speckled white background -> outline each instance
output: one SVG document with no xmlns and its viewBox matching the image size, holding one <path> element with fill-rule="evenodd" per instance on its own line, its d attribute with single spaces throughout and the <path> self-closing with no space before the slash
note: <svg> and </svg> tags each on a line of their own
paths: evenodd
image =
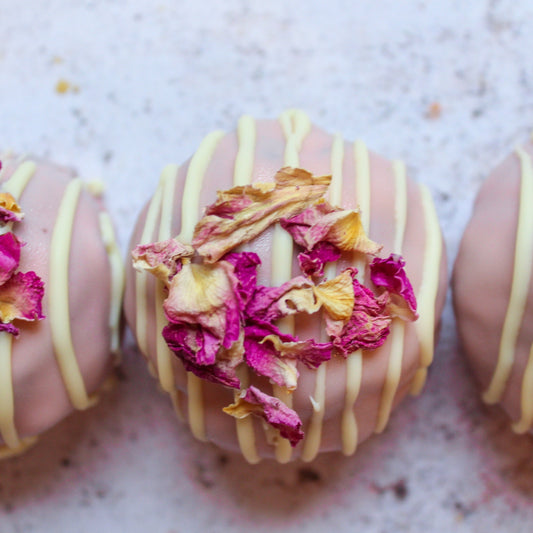
<svg viewBox="0 0 533 533">
<path fill-rule="evenodd" d="M 205 134 L 215 128 L 232 129 L 241 113 L 273 118 L 287 107 L 300 106 L 323 128 L 364 139 L 371 148 L 392 158 L 404 158 L 413 177 L 428 184 L 436 199 L 452 263 L 477 187 L 492 166 L 533 128 L 533 4 L 528 0 L 362 0 L 298 1 L 134 1 L 0 0 L 0 147 L 41 155 L 76 168 L 84 177 L 101 177 L 108 185 L 108 204 L 116 220 L 124 251 L 137 212 L 154 188 L 162 166 L 187 158 Z M 450 305 L 444 312 L 441 340 L 426 391 L 418 400 L 409 399 L 393 417 L 387 433 L 364 444 L 353 459 L 329 454 L 310 464 L 248 466 L 237 458 L 196 442 L 176 423 L 166 398 L 158 393 L 128 336 L 123 372 L 118 387 L 92 411 L 72 416 L 42 438 L 40 444 L 23 457 L 0 463 L 0 532 L 202 532 L 243 531 L 486 532 L 530 532 L 533 519 L 533 438 L 513 436 L 502 413 L 482 406 L 458 350 Z M 66 93 L 56 91 L 60 80 L 69 84 Z M 432 118 L 430 111 L 436 102 L 442 111 Z"/>
</svg>

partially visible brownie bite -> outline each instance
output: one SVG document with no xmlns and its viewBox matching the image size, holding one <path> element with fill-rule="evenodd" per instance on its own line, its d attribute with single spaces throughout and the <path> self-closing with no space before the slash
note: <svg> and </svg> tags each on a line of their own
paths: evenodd
<svg viewBox="0 0 533 533">
<path fill-rule="evenodd" d="M 489 176 L 482 185 L 475 202 L 473 212 L 462 239 L 453 274 L 453 300 L 460 340 L 473 372 L 481 388 L 484 401 L 490 404 L 501 404 L 513 421 L 514 431 L 525 432 L 531 428 L 533 420 L 533 286 L 531 279 L 533 264 L 533 145 L 531 141 L 516 148 Z"/>
<path fill-rule="evenodd" d="M 108 377 L 119 347 L 119 321 L 123 280 L 123 267 L 109 215 L 105 211 L 98 192 L 94 192 L 68 169 L 44 161 L 19 157 L 6 153 L 0 156 L 0 458 L 20 453 L 35 441 L 37 436 L 61 420 L 74 409 L 86 409 L 97 401 L 99 391 Z"/>
<path fill-rule="evenodd" d="M 275 120 L 258 120 L 242 116 L 236 133 L 213 132 L 206 137 L 192 158 L 180 167 L 166 166 L 156 192 L 140 216 L 131 240 L 135 266 L 127 269 L 125 316 L 152 371 L 171 398 L 177 414 L 187 421 L 195 437 L 241 453 L 250 463 L 271 457 L 283 462 L 299 457 L 309 462 L 320 452 L 337 450 L 349 455 L 374 432 L 382 432 L 394 407 L 410 392 L 420 392 L 433 356 L 436 328 L 444 302 L 447 282 L 443 243 L 435 209 L 428 190 L 407 178 L 402 162 L 390 162 L 367 149 L 363 142 L 348 143 L 339 135 L 332 136 L 312 125 L 305 113 L 290 110 Z"/>
</svg>

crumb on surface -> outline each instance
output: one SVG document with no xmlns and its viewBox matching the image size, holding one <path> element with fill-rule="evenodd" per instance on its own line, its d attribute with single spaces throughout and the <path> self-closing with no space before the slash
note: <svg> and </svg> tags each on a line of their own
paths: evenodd
<svg viewBox="0 0 533 533">
<path fill-rule="evenodd" d="M 429 119 L 434 120 L 439 119 L 442 113 L 442 107 L 440 103 L 438 102 L 432 102 L 428 107 L 426 113 L 426 117 Z"/>
</svg>

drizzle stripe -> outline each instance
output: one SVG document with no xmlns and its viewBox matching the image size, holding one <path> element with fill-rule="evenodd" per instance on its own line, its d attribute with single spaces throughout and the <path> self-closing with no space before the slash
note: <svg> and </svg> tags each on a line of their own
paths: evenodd
<svg viewBox="0 0 533 533">
<path fill-rule="evenodd" d="M 122 259 L 121 253 L 117 244 L 115 233 L 111 218 L 107 212 L 103 211 L 99 213 L 99 221 L 102 240 L 106 249 L 109 261 L 111 274 L 111 289 L 109 319 L 109 325 L 111 336 L 110 351 L 117 357 L 117 365 L 119 361 L 120 345 L 120 322 L 122 303 L 122 296 L 124 288 L 124 265 Z"/>
<path fill-rule="evenodd" d="M 148 274 L 143 271 L 136 271 L 136 288 L 135 292 L 136 296 L 136 331 L 137 343 L 140 351 L 146 358 L 148 357 L 147 334 L 147 284 Z M 149 204 L 145 221 L 139 244 L 142 245 L 150 243 L 156 226 L 156 222 L 162 200 L 162 187 L 158 186 Z"/>
<path fill-rule="evenodd" d="M 426 234 L 422 279 L 419 292 L 418 301 L 419 318 L 414 324 L 418 337 L 421 355 L 421 364 L 414 378 L 410 394 L 418 395 L 424 386 L 427 376 L 427 369 L 432 362 L 434 351 L 435 307 L 439 284 L 440 266 L 442 251 L 442 241 L 437 213 L 429 190 L 424 184 L 419 184 L 421 195 L 422 206 L 424 211 Z"/>
<path fill-rule="evenodd" d="M 284 164 L 293 167 L 299 167 L 299 153 L 303 141 L 311 129 L 310 121 L 306 114 L 297 110 L 288 110 L 280 115 L 280 121 L 286 140 L 284 156 Z M 278 286 L 289 280 L 292 276 L 293 242 L 289 233 L 284 231 L 278 223 L 274 228 L 272 245 L 271 286 Z M 286 463 L 291 459 L 292 449 L 288 440 L 280 438 L 276 447 L 276 459 L 281 463 Z M 278 321 L 277 325 L 283 333 L 294 334 L 294 317 L 290 316 Z M 274 395 L 290 407 L 292 406 L 292 398 L 290 394 L 278 386 L 273 386 Z"/>
<path fill-rule="evenodd" d="M 79 198 L 82 188 L 82 181 L 77 178 L 70 181 L 65 190 L 59 209 L 52 235 L 50 249 L 49 296 L 49 320 L 56 359 L 68 394 L 73 407 L 82 411 L 91 405 L 93 401 L 89 399 L 76 357 L 70 330 L 69 299 L 69 259 L 73 225 Z"/>
<path fill-rule="evenodd" d="M 218 144 L 224 135 L 223 131 L 213 131 L 205 137 L 189 163 L 184 189 L 181 210 L 182 208 L 181 230 L 178 239 L 184 243 L 189 243 L 193 240 L 194 228 L 198 219 L 200 197 L 204 176 Z M 204 411 L 201 379 L 188 371 L 187 376 L 188 404 L 188 413 L 189 425 L 192 433 L 198 440 L 206 440 Z"/>
<path fill-rule="evenodd" d="M 254 119 L 248 115 L 243 115 L 238 122 L 237 134 L 238 140 L 238 150 L 235 161 L 233 181 L 233 186 L 242 186 L 250 184 L 252 179 L 256 141 L 256 127 Z M 246 461 L 252 464 L 256 464 L 261 460 L 257 452 L 255 438 L 253 419 L 249 416 L 244 418 L 235 420 L 237 440 L 238 440 L 241 452 Z M 243 365 L 239 369 L 239 377 L 242 389 L 248 388 L 249 383 L 249 375 L 247 367 Z M 239 399 L 240 391 L 235 391 L 234 396 L 235 401 Z"/>
<path fill-rule="evenodd" d="M 526 305 L 531 272 L 533 267 L 533 240 L 531 236 L 531 228 L 533 228 L 533 211 L 531 207 L 533 203 L 533 169 L 531 159 L 524 150 L 518 147 L 515 151 L 520 161 L 521 169 L 521 182 L 518 219 L 516 238 L 513 274 L 510 297 L 501 336 L 498 359 L 495 371 L 490 384 L 483 396 L 484 401 L 489 404 L 497 403 L 503 395 L 513 365 L 517 339 Z"/>
<path fill-rule="evenodd" d="M 170 395 L 175 412 L 180 420 L 185 420 L 181 408 L 179 394 L 176 388 L 175 383 L 174 370 L 172 364 L 172 358 L 174 357 L 161 333 L 167 322 L 163 309 L 163 304 L 166 297 L 165 285 L 159 280 L 156 280 L 155 295 L 156 330 L 156 354 L 158 377 L 162 389 Z M 160 222 L 158 236 L 159 241 L 167 240 L 171 238 L 172 232 L 171 228 L 176 179 L 179 168 L 177 165 L 167 165 L 162 172 L 160 180 L 160 185 L 162 192 L 162 200 Z"/>
<path fill-rule="evenodd" d="M 398 318 L 394 318 L 391 326 L 390 341 L 391 345 L 387 373 L 382 392 L 375 432 L 380 433 L 384 430 L 389 420 L 395 395 L 400 381 L 404 348 L 405 326 L 404 321 Z M 395 183 L 395 220 L 394 253 L 402 255 L 402 251 L 407 217 L 407 189 L 405 165 L 399 161 L 394 161 L 393 168 Z"/>
<path fill-rule="evenodd" d="M 309 427 L 306 433 L 302 455 L 302 460 L 306 461 L 310 461 L 314 459 L 318 453 L 320 447 L 322 435 L 323 419 L 325 414 L 326 396 L 326 388 L 327 368 L 328 364 L 325 361 L 317 370 L 315 388 L 312 401 L 313 409 Z M 342 135 L 336 134 L 333 140 L 331 155 L 331 167 L 332 177 L 329 189 L 329 200 L 332 205 L 336 206 L 340 206 L 342 199 L 343 163 L 344 157 L 344 143 Z M 328 279 L 332 279 L 336 276 L 337 272 L 335 263 L 329 263 L 325 269 L 325 274 Z M 325 329 L 324 319 L 322 320 L 322 342 L 328 341 Z"/>
<path fill-rule="evenodd" d="M 530 429 L 533 423 L 533 346 L 532 344 L 530 351 L 527 364 L 524 372 L 522 384 L 521 397 L 521 417 L 519 421 L 513 424 L 512 428 L 517 433 L 525 433 Z"/>
<path fill-rule="evenodd" d="M 346 389 L 345 404 L 342 416 L 342 450 L 345 455 L 352 455 L 356 451 L 358 440 L 358 428 L 354 410 L 354 406 L 361 388 L 363 350 L 358 350 L 347 357 L 346 366 Z M 356 198 L 360 211 L 361 222 L 364 230 L 368 235 L 370 227 L 370 207 L 371 203 L 370 190 L 370 163 L 368 149 L 362 141 L 358 140 L 354 144 L 354 152 L 356 175 Z M 358 271 L 357 278 L 362 284 L 364 280 L 365 264 L 362 260 L 357 260 L 356 265 Z"/>
</svg>

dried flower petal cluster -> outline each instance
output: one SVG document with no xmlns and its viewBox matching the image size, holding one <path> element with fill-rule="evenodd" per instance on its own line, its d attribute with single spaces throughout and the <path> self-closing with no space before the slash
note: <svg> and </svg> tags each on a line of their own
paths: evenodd
<svg viewBox="0 0 533 533">
<path fill-rule="evenodd" d="M 42 300 L 44 293 L 44 284 L 38 275 L 33 271 L 25 272 L 17 272 L 20 262 L 21 249 L 24 243 L 19 240 L 13 232 L 7 230 L 7 224 L 20 221 L 24 216 L 14 197 L 10 193 L 0 192 L 0 233 L 0 255 L 0 331 L 6 332 L 15 336 L 19 336 L 19 328 L 13 324 L 14 320 L 34 321 L 43 319 L 42 308 Z"/>
<path fill-rule="evenodd" d="M 302 423 L 297 413 L 276 398 L 253 385 L 243 389 L 237 369 L 242 364 L 289 392 L 297 388 L 300 362 L 313 370 L 332 357 L 344 357 L 358 349 L 372 350 L 385 343 L 393 316 L 412 321 L 417 318 L 414 292 L 404 270 L 405 263 L 401 257 L 392 255 L 385 259 L 375 257 L 370 265 L 370 274 L 376 293 L 358 281 L 356 268 L 348 267 L 332 279 L 324 279 L 324 265 L 338 260 L 343 252 L 358 252 L 374 258 L 382 247 L 369 239 L 363 229 L 359 212 L 331 206 L 324 198 L 332 176 L 315 176 L 303 169 L 287 167 L 278 171 L 273 182 L 241 186 L 217 193 L 217 199 L 196 226 L 191 246 L 174 239 L 135 247 L 132 255 L 135 268 L 150 272 L 163 282 L 169 291 L 163 309 L 168 322 L 162 333 L 169 347 L 181 360 L 187 370 L 208 381 L 240 390 L 237 400 L 223 411 L 239 419 L 252 414 L 263 418 L 294 446 L 303 438 Z M 277 287 L 264 286 L 257 283 L 257 270 L 262 263 L 256 253 L 234 250 L 277 222 L 286 230 L 301 249 L 298 258 L 302 274 Z M 329 341 L 300 340 L 296 335 L 283 333 L 278 326 L 280 319 L 297 314 L 313 314 L 321 312 L 324 319 Z"/>
</svg>

